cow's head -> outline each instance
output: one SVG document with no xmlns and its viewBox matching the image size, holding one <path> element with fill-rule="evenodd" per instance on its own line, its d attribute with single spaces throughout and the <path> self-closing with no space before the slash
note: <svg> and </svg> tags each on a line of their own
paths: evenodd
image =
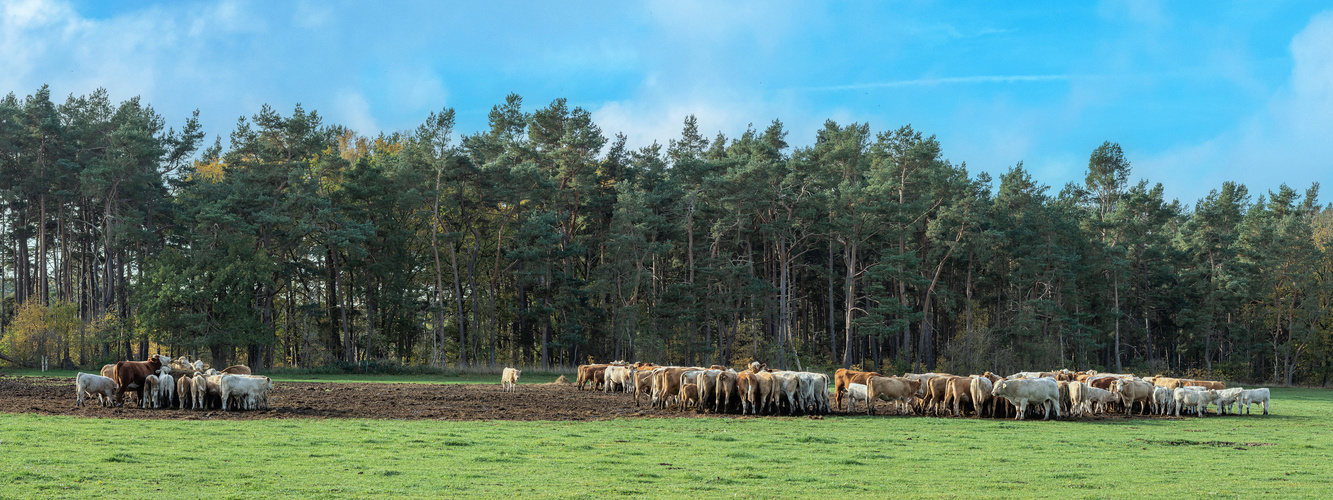
<svg viewBox="0 0 1333 500">
<path fill-rule="evenodd" d="M 992 390 L 992 394 L 994 395 L 999 393 L 1003 390 L 1011 383 L 1007 380 L 1000 380 L 995 382 Z"/>
</svg>

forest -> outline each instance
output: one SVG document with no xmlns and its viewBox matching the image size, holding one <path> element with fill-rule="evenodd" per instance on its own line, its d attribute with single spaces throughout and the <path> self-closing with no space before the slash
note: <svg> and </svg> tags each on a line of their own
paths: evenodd
<svg viewBox="0 0 1333 500">
<path fill-rule="evenodd" d="M 457 131 L 452 108 L 433 113 L 412 131 L 351 131 L 297 105 L 288 113 L 265 106 L 210 143 L 195 114 L 168 120 L 138 98 L 116 103 L 104 89 L 58 102 L 46 86 L 29 95 L 7 94 L 0 102 L 0 358 L 12 365 L 88 366 L 157 354 L 201 356 L 219 366 L 240 362 L 261 369 L 385 364 L 457 369 L 520 366 L 551 370 L 593 360 L 736 366 L 755 359 L 781 368 L 971 373 L 1064 368 L 1327 386 L 1333 373 L 1333 205 L 1320 205 L 1317 185 L 1257 192 L 1225 182 L 1200 200 L 1166 200 L 1161 185 L 1137 178 L 1119 143 L 1092 145 L 1083 182 L 1048 187 L 1017 163 L 997 179 L 946 159 L 945 146 L 927 131 L 827 121 L 813 138 L 792 138 L 778 119 L 734 137 L 706 133 L 688 116 L 679 136 L 635 150 L 564 99 L 529 108 L 513 93 L 490 111 L 488 130 Z"/>
</svg>

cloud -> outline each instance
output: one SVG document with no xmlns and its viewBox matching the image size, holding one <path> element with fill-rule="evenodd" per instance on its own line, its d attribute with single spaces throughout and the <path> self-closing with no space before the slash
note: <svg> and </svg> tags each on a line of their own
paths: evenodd
<svg viewBox="0 0 1333 500">
<path fill-rule="evenodd" d="M 1281 181 L 1301 190 L 1314 181 L 1328 185 L 1333 178 L 1333 96 L 1333 10 L 1314 16 L 1302 31 L 1293 37 L 1289 47 L 1294 62 L 1288 83 L 1269 97 L 1263 107 L 1241 123 L 1211 138 L 1171 149 L 1135 163 L 1136 173 L 1159 180 L 1169 187 L 1181 186 L 1183 201 L 1192 203 L 1212 189 L 1219 189 L 1223 181 L 1236 181 L 1248 185 L 1254 193 L 1262 193 L 1276 189 Z"/>
<path fill-rule="evenodd" d="M 381 130 L 376 123 L 369 103 L 363 95 L 358 92 L 350 90 L 344 90 L 338 94 L 334 103 L 334 114 L 341 118 L 340 122 L 360 134 L 367 136 L 375 136 Z"/>
</svg>

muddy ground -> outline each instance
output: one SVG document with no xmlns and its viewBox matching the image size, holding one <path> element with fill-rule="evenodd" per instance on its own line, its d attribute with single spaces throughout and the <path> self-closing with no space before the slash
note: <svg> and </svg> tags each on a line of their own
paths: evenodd
<svg viewBox="0 0 1333 500">
<path fill-rule="evenodd" d="M 516 394 L 503 392 L 498 384 L 327 383 L 275 382 L 268 410 L 245 411 L 159 409 L 142 409 L 132 404 L 119 408 L 101 407 L 93 397 L 82 407 L 75 407 L 74 379 L 70 378 L 40 377 L 16 377 L 0 375 L 0 413 L 28 413 L 108 418 L 196 420 L 211 419 L 243 420 L 256 419 L 313 418 L 428 419 L 460 421 L 482 420 L 561 421 L 583 421 L 642 417 L 737 418 L 741 415 L 700 414 L 694 411 L 658 410 L 650 408 L 646 397 L 639 397 L 642 405 L 637 408 L 631 395 L 577 390 L 571 384 L 519 384 Z M 876 408 L 880 415 L 893 413 L 888 404 L 881 402 Z M 1100 415 L 1082 420 L 1122 419 L 1123 415 Z M 127 401 L 134 395 L 127 392 Z"/>
</svg>

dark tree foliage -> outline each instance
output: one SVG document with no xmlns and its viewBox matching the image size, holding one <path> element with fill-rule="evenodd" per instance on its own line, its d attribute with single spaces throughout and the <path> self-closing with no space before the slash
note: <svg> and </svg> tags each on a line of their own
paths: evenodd
<svg viewBox="0 0 1333 500">
<path fill-rule="evenodd" d="M 1108 141 L 1091 152 L 1085 179 L 1054 192 L 1018 164 L 995 180 L 949 160 L 939 140 L 909 126 L 876 132 L 869 124 L 827 122 L 808 146 L 798 146 L 778 119 L 733 138 L 709 136 L 688 116 L 679 136 L 634 150 L 593 123 L 590 112 L 561 99 L 530 111 L 516 94 L 491 110 L 489 128 L 469 135 L 456 133 L 453 109 L 433 113 L 414 131 L 389 134 L 349 130 L 297 105 L 288 115 L 266 106 L 207 149 L 196 116 L 175 129 L 138 98 L 114 104 L 104 90 L 55 104 L 45 87 L 30 95 L 0 98 L 0 309 L 3 359 L 22 364 L 44 356 L 83 365 L 162 352 L 265 367 L 384 361 L 435 366 L 562 366 L 615 359 L 738 366 L 757 359 L 776 367 L 820 369 L 854 365 L 886 371 L 1002 372 L 1062 367 L 1327 385 L 1333 372 L 1333 210 L 1318 203 L 1318 185 L 1252 195 L 1245 186 L 1227 182 L 1191 206 L 1163 198 L 1163 186 L 1136 179 L 1120 145 Z"/>
</svg>

